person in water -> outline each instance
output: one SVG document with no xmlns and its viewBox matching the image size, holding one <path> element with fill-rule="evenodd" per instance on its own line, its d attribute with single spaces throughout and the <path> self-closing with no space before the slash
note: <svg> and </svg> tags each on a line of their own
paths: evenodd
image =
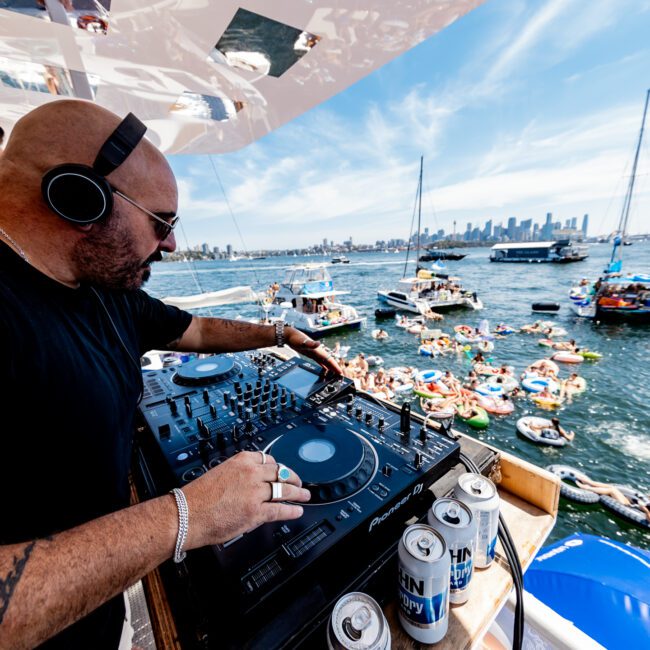
<svg viewBox="0 0 650 650">
<path fill-rule="evenodd" d="M 564 438 L 569 442 L 573 440 L 575 436 L 575 432 L 571 431 L 567 432 L 561 425 L 558 417 L 553 417 L 551 420 L 551 428 L 546 425 L 542 425 L 531 423 L 528 425 L 531 430 L 535 432 L 552 431 L 556 431 L 560 436 Z"/>
<path fill-rule="evenodd" d="M 629 497 L 623 494 L 617 486 L 610 484 L 591 480 L 586 476 L 581 480 L 576 480 L 576 485 L 581 488 L 599 495 L 608 496 L 625 506 L 636 508 L 644 514 L 648 522 L 650 522 L 650 494 L 645 496 L 645 499 L 639 499 L 635 497 Z"/>
</svg>

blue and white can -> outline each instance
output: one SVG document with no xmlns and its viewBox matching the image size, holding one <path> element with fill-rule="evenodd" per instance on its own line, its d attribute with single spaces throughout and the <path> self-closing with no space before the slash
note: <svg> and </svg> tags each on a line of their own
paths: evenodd
<svg viewBox="0 0 650 650">
<path fill-rule="evenodd" d="M 496 487 L 492 481 L 482 475 L 473 473 L 465 473 L 460 476 L 454 490 L 454 497 L 468 506 L 471 510 L 477 525 L 477 545 L 474 563 L 476 568 L 488 568 L 494 559 L 498 531 L 499 515 L 499 497 Z"/>
<path fill-rule="evenodd" d="M 476 546 L 477 531 L 476 522 L 469 507 L 456 499 L 442 498 L 435 501 L 428 513 L 428 524 L 440 533 L 444 539 L 451 558 L 450 579 L 450 603 L 457 605 L 463 604 L 468 600 L 473 572 L 473 562 Z"/>
<path fill-rule="evenodd" d="M 431 527 L 423 524 L 414 524 L 406 529 L 400 541 L 398 550 L 399 562 L 399 618 L 404 629 L 414 639 L 426 644 L 436 643 L 444 637 L 448 629 L 450 568 L 451 562 L 443 537 Z"/>
</svg>

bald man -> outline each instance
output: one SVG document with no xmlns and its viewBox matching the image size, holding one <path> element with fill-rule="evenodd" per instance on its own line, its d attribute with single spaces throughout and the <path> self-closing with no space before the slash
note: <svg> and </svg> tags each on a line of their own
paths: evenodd
<svg viewBox="0 0 650 650">
<path fill-rule="evenodd" d="M 48 171 L 61 164 L 76 163 L 92 166 L 102 146 L 120 124 L 119 117 L 91 103 L 67 100 L 48 103 L 25 116 L 15 125 L 0 162 L 0 330 L 3 342 L 0 454 L 0 493 L 3 505 L 0 527 L 0 648 L 30 648 L 42 643 L 48 648 L 117 649 L 124 628 L 123 590 L 178 552 L 226 541 L 265 522 L 301 517 L 302 506 L 272 501 L 272 482 L 278 478 L 274 459 L 244 451 L 182 488 L 189 512 L 187 538 L 183 541 L 179 524 L 180 503 L 170 494 L 128 508 L 128 475 L 132 445 L 133 419 L 142 386 L 138 358 L 148 349 L 212 352 L 240 351 L 275 344 L 282 334 L 287 344 L 333 371 L 341 370 L 324 348 L 299 331 L 218 319 L 198 318 L 151 298 L 140 288 L 150 275 L 151 264 L 176 248 L 173 230 L 177 208 L 177 190 L 172 171 L 161 153 L 144 138 L 107 177 L 114 207 L 100 220 L 82 224 L 62 217 L 42 198 L 41 183 Z M 310 497 L 293 471 L 283 499 L 304 503 Z M 74 213 L 76 195 L 65 197 Z"/>
</svg>

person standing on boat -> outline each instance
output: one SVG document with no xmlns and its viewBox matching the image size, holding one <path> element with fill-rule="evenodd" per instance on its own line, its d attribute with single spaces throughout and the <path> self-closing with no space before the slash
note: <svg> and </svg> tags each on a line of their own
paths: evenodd
<svg viewBox="0 0 650 650">
<path fill-rule="evenodd" d="M 260 452 L 242 452 L 183 487 L 180 491 L 129 507 L 129 474 L 136 407 L 144 391 L 139 358 L 148 349 L 206 352 L 229 352 L 285 343 L 334 372 L 341 370 L 323 347 L 296 329 L 193 316 L 150 297 L 139 289 L 150 276 L 152 264 L 176 248 L 173 228 L 177 220 L 177 187 L 166 158 L 143 136 L 145 128 L 133 115 L 123 119 L 92 103 L 65 99 L 42 105 L 17 121 L 0 163 L 0 329 L 5 345 L 1 374 L 3 426 L 0 448 L 0 486 L 4 495 L 0 531 L 0 648 L 29 648 L 43 643 L 46 648 L 118 649 L 124 629 L 124 590 L 167 559 L 181 560 L 185 551 L 229 540 L 266 522 L 299 518 L 309 494 L 293 471 L 286 483 L 278 483 L 279 469 L 273 458 Z"/>
</svg>

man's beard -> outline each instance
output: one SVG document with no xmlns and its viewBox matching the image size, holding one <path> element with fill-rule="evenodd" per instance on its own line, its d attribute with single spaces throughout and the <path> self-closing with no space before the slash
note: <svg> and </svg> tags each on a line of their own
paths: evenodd
<svg viewBox="0 0 650 650">
<path fill-rule="evenodd" d="M 96 225 L 74 248 L 72 255 L 81 279 L 86 282 L 108 289 L 125 289 L 132 290 L 140 288 L 149 278 L 151 274 L 149 267 L 153 262 L 163 259 L 161 253 L 157 250 L 144 262 L 138 259 L 133 234 L 121 225 L 124 221 L 115 209 L 104 223 Z"/>
</svg>

